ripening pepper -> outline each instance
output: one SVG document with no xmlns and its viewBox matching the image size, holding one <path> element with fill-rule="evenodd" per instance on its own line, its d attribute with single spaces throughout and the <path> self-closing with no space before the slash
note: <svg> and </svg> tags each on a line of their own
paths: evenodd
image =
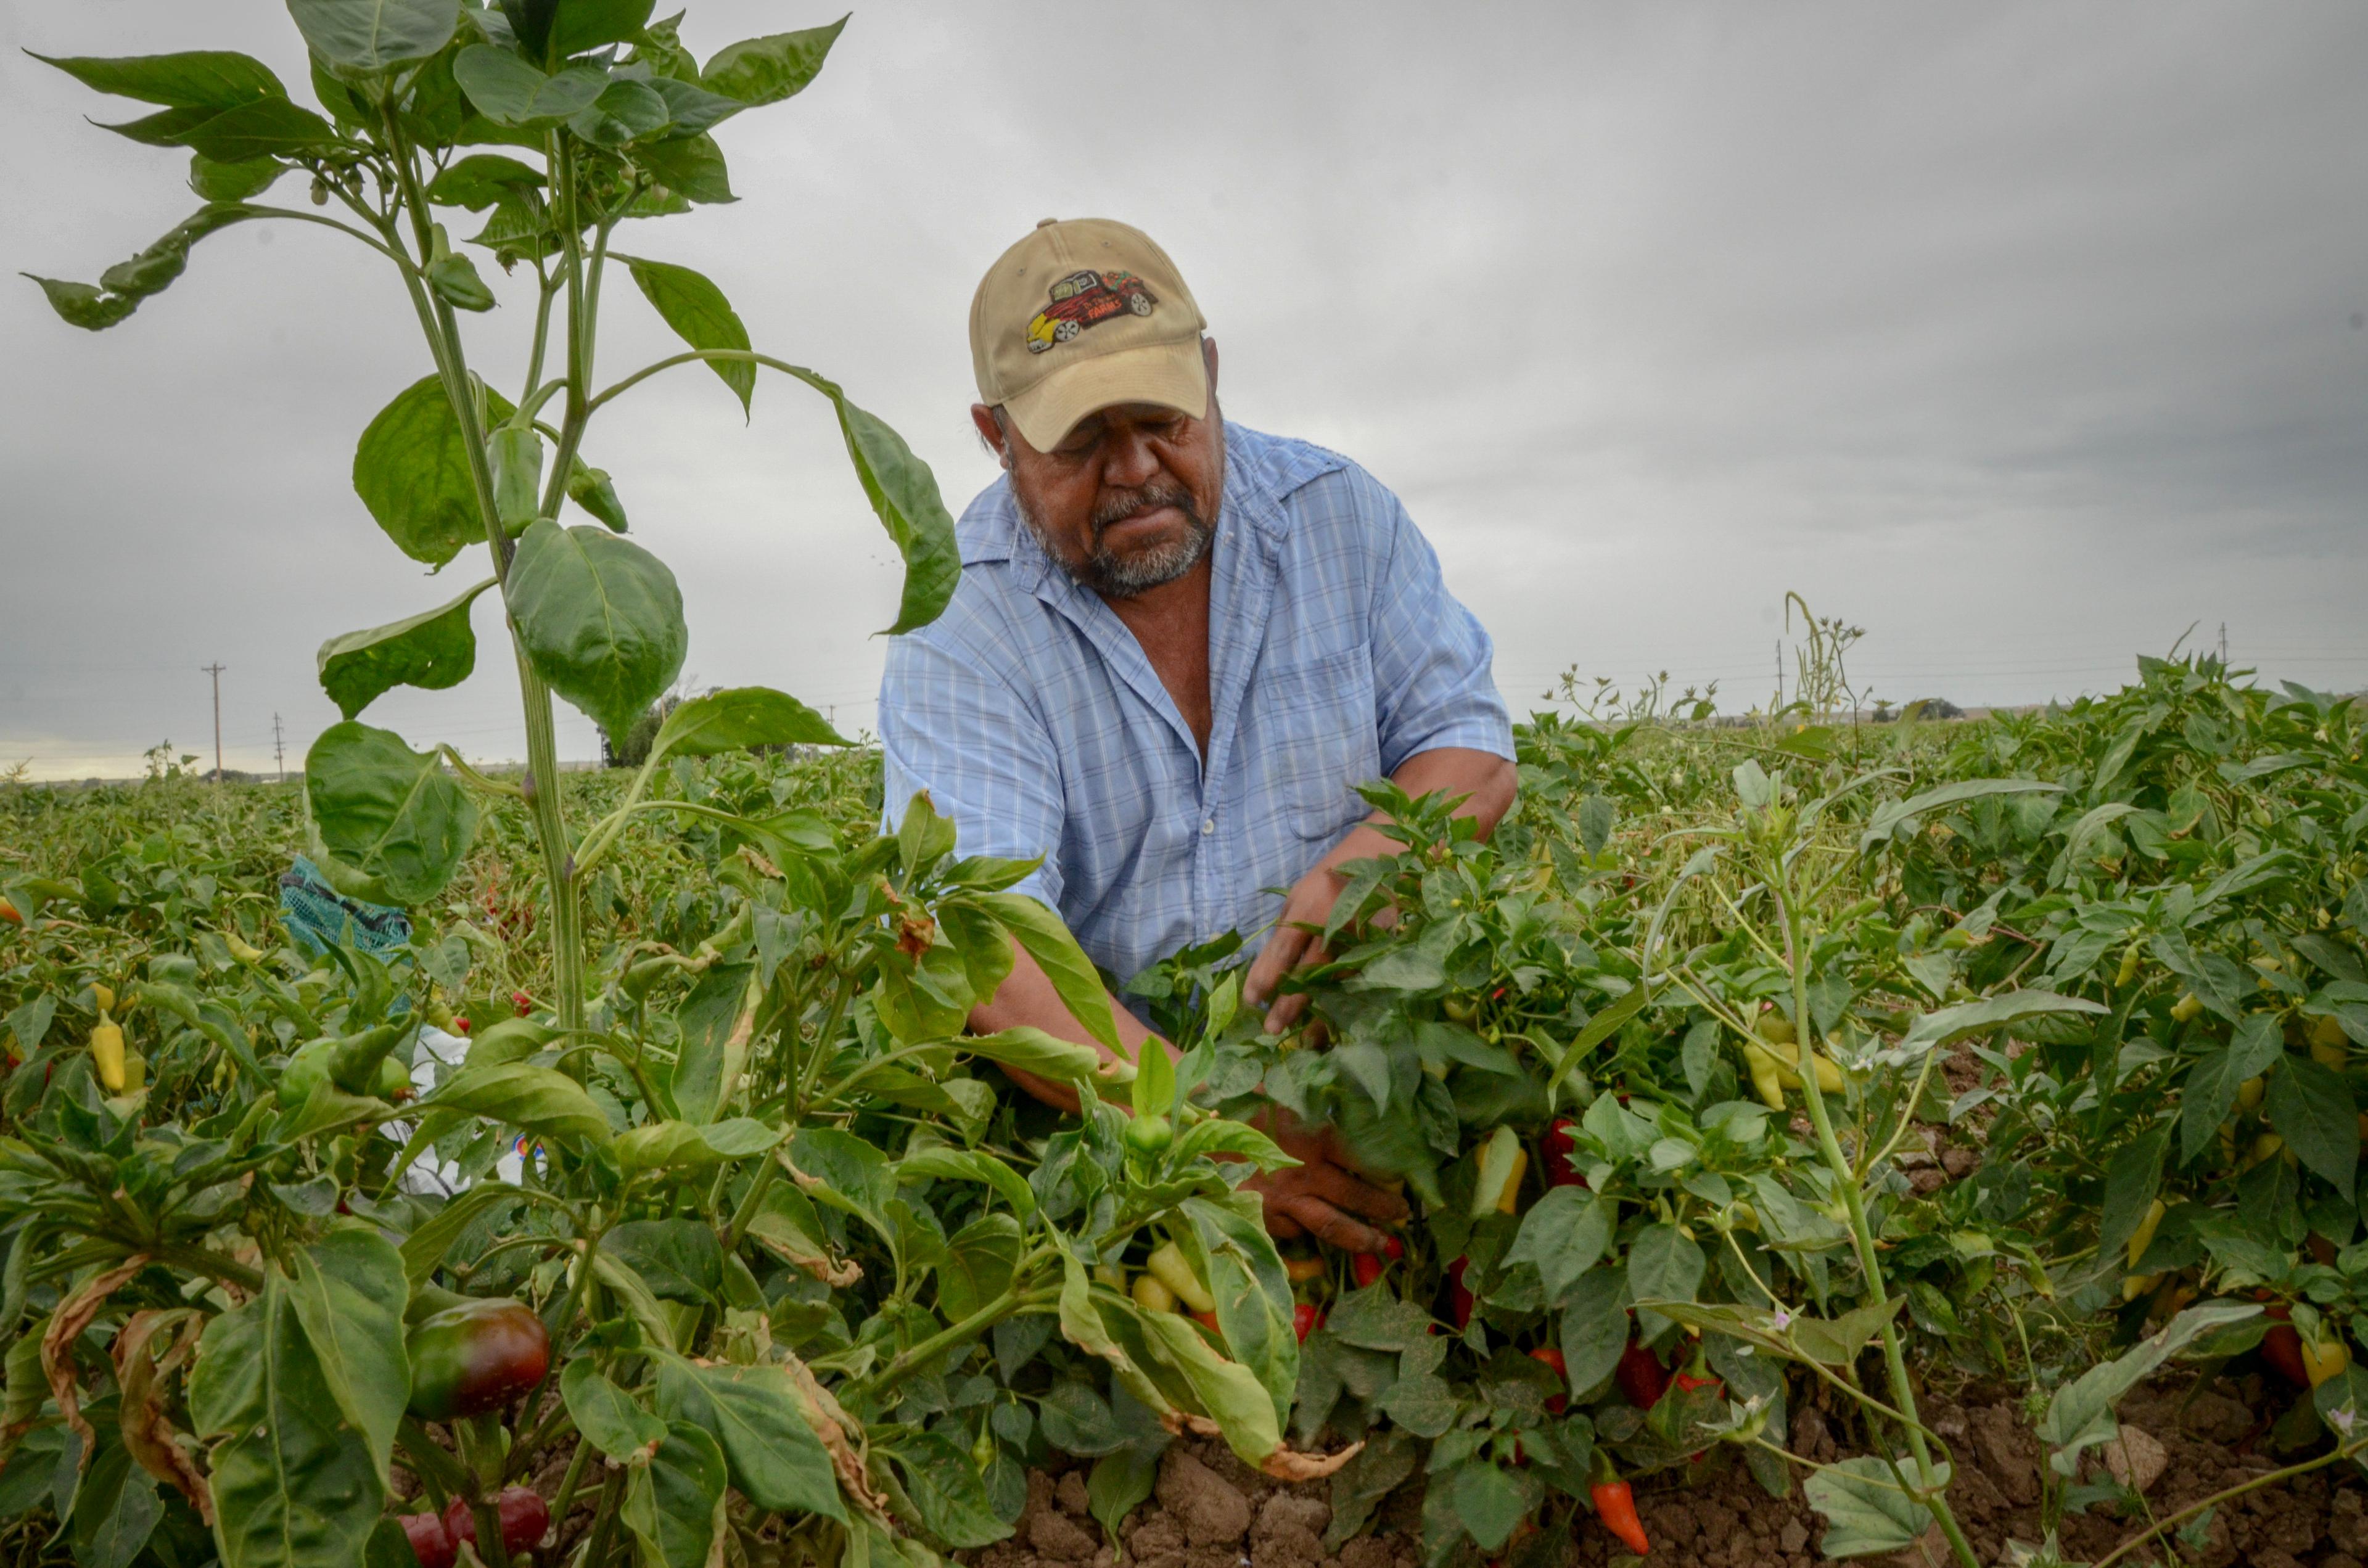
<svg viewBox="0 0 2368 1568">
<path fill-rule="evenodd" d="M 6 899 L 0 899 L 0 921 L 21 926 L 24 918 L 22 915 L 11 902 Z"/>
<path fill-rule="evenodd" d="M 1588 1182 L 1577 1165 L 1576 1132 L 1580 1123 L 1562 1118 L 1550 1125 L 1543 1140 L 1543 1176 L 1549 1188 L 1567 1186 L 1588 1187 Z"/>
<path fill-rule="evenodd" d="M 1561 1381 L 1567 1382 L 1566 1361 L 1564 1354 L 1560 1349 L 1550 1346 L 1538 1346 L 1528 1351 L 1529 1357 L 1549 1369 Z M 1560 1415 L 1567 1408 L 1568 1399 L 1566 1393 L 1557 1393 L 1547 1396 L 1544 1407 L 1550 1415 Z"/>
<path fill-rule="evenodd" d="M 2297 1332 L 2289 1322 L 2290 1309 L 2284 1302 L 2275 1302 L 2265 1308 L 2265 1315 L 2276 1321 L 2264 1335 L 2260 1346 L 2261 1357 L 2271 1367 L 2296 1387 L 2310 1386 L 2309 1369 L 2302 1352 L 2302 1345 Z"/>
<path fill-rule="evenodd" d="M 2313 1019 L 2309 1028 L 2309 1047 L 2312 1057 L 2322 1064 L 2341 1072 L 2348 1067 L 2351 1054 L 2349 1039 L 2339 1020 L 2330 1016 Z"/>
<path fill-rule="evenodd" d="M 1475 1181 L 1469 1211 L 1475 1220 L 1493 1212 L 1508 1215 L 1515 1212 L 1520 1177 L 1527 1165 L 1527 1154 L 1511 1127 L 1500 1127 L 1484 1142 L 1474 1147 Z"/>
<path fill-rule="evenodd" d="M 1325 1276 L 1327 1267 L 1320 1257 L 1294 1256 L 1285 1256 L 1283 1261 L 1287 1278 L 1293 1284 L 1309 1283 Z"/>
<path fill-rule="evenodd" d="M 551 1523 L 549 1508 L 543 1498 L 528 1486 L 506 1487 L 495 1499 L 506 1552 L 514 1553 L 532 1550 L 547 1532 Z M 479 1539 L 473 1512 L 462 1499 L 456 1497 L 448 1502 L 442 1522 L 446 1532 L 456 1542 L 467 1542 L 473 1550 Z"/>
<path fill-rule="evenodd" d="M 1648 1409 L 1657 1403 L 1668 1387 L 1668 1373 L 1657 1356 L 1639 1340 L 1632 1338 L 1622 1353 L 1615 1369 L 1615 1381 L 1631 1405 L 1640 1409 Z"/>
<path fill-rule="evenodd" d="M 2299 1357 L 2308 1382 L 2313 1389 L 2344 1372 L 2351 1365 L 2351 1355 L 2347 1345 L 2339 1338 L 2322 1341 L 2301 1340 L 2299 1344 Z"/>
<path fill-rule="evenodd" d="M 1297 1341 L 1304 1344 L 1311 1334 L 1323 1326 L 1326 1321 L 1326 1312 L 1313 1303 L 1300 1302 L 1293 1306 L 1293 1326 Z"/>
<path fill-rule="evenodd" d="M 406 1343 L 413 1373 L 408 1409 L 423 1420 L 442 1421 L 493 1410 L 539 1383 L 550 1368 L 550 1337 L 540 1317 L 519 1301 L 490 1298 L 465 1301 L 427 1315 L 411 1331 Z"/>
<path fill-rule="evenodd" d="M 2167 1205 L 2158 1198 L 2154 1200 L 2125 1244 L 2126 1266 L 2134 1269 L 2151 1244 L 2167 1211 Z"/>
<path fill-rule="evenodd" d="M 1192 1268 L 1189 1261 L 1174 1243 L 1168 1242 L 1155 1249 L 1146 1260 L 1146 1267 L 1195 1312 L 1212 1312 L 1215 1304 L 1212 1295 Z"/>
<path fill-rule="evenodd" d="M 1352 1277 L 1360 1289 L 1370 1288 L 1381 1279 L 1389 1262 L 1404 1257 L 1404 1243 L 1395 1236 L 1386 1237 L 1382 1254 L 1361 1253 L 1353 1255 L 1351 1260 Z"/>
<path fill-rule="evenodd" d="M 102 1085 L 109 1094 L 122 1094 L 127 1088 L 126 1051 L 122 1029 L 102 1010 L 97 1024 L 93 1027 L 89 1041 L 94 1067 Z"/>
<path fill-rule="evenodd" d="M 1590 1487 L 1590 1497 L 1598 1516 L 1607 1529 L 1639 1556 L 1649 1554 L 1650 1542 L 1637 1514 L 1630 1484 L 1617 1476 L 1607 1455 L 1598 1449 L 1594 1475 Z"/>
<path fill-rule="evenodd" d="M 1476 1298 L 1465 1282 L 1465 1276 L 1469 1264 L 1468 1256 L 1459 1256 L 1450 1264 L 1447 1273 L 1450 1288 L 1451 1313 L 1455 1326 L 1459 1332 L 1468 1328 L 1476 1306 Z"/>
<path fill-rule="evenodd" d="M 457 1549 L 440 1517 L 432 1513 L 399 1516 L 398 1521 L 421 1568 L 452 1568 L 457 1559 Z"/>
</svg>

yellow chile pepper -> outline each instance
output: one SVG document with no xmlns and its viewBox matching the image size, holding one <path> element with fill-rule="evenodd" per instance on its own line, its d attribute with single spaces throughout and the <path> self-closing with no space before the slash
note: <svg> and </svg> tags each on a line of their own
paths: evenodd
<svg viewBox="0 0 2368 1568">
<path fill-rule="evenodd" d="M 2305 1339 L 2300 1344 L 2301 1358 L 2310 1383 L 2314 1388 L 2344 1372 L 2351 1365 L 2351 1354 L 2347 1345 L 2340 1339 L 2318 1342 Z"/>
<path fill-rule="evenodd" d="M 2311 1057 L 2322 1064 L 2340 1072 L 2348 1066 L 2351 1053 L 2350 1041 L 2339 1020 L 2329 1016 L 2311 1020 L 2308 1034 Z"/>
<path fill-rule="evenodd" d="M 2134 982 L 2139 970 L 2141 959 L 2141 947 L 2134 942 L 2123 951 L 2116 976 L 2115 984 L 2117 988 L 2125 987 Z"/>
<path fill-rule="evenodd" d="M 1284 1261 L 1286 1276 L 1294 1284 L 1307 1283 L 1324 1277 L 1327 1271 L 1326 1267 L 1322 1259 L 1316 1257 L 1285 1256 Z"/>
<path fill-rule="evenodd" d="M 2124 1303 L 2133 1301 L 2157 1289 L 2162 1277 L 2158 1274 L 2127 1276 L 2123 1282 L 2122 1296 Z"/>
<path fill-rule="evenodd" d="M 1213 1297 L 1177 1245 L 1171 1242 L 1164 1244 L 1151 1254 L 1146 1263 L 1147 1268 L 1166 1288 L 1195 1312 L 1213 1312 L 1215 1304 Z"/>
<path fill-rule="evenodd" d="M 2174 1021 L 2182 1023 L 2192 1019 L 2203 1011 L 2203 1004 L 2192 992 L 2182 994 L 2171 1009 L 2171 1017 Z"/>
<path fill-rule="evenodd" d="M 99 1022 L 92 1028 L 89 1043 L 95 1068 L 102 1085 L 111 1094 L 122 1094 L 127 1086 L 125 1041 L 122 1030 L 102 1011 Z"/>
<path fill-rule="evenodd" d="M 104 983 L 93 983 L 91 987 L 97 1010 L 103 1016 L 112 1012 L 116 1005 L 116 995 L 112 989 Z"/>
<path fill-rule="evenodd" d="M 1527 1154 L 1512 1128 L 1501 1126 L 1485 1142 L 1474 1147 L 1475 1181 L 1470 1205 L 1470 1214 L 1474 1220 L 1492 1213 L 1508 1214 L 1515 1213 L 1520 1178 L 1527 1165 Z"/>
<path fill-rule="evenodd" d="M 2283 1138 L 2275 1132 L 2263 1132 L 2254 1140 L 2244 1164 L 2247 1170 L 2285 1152 L 2292 1160 L 2291 1151 L 2285 1151 Z"/>
<path fill-rule="evenodd" d="M 2151 1243 L 2167 1210 L 2167 1205 L 2158 1198 L 2151 1203 L 2147 1211 L 2128 1240 L 2125 1250 L 2128 1267 L 2135 1268 Z"/>
<path fill-rule="evenodd" d="M 1147 1272 L 1134 1277 L 1131 1288 L 1131 1294 L 1137 1306 L 1147 1312 L 1172 1312 L 1177 1309 L 1178 1300 L 1176 1294 L 1154 1273 Z"/>
<path fill-rule="evenodd" d="M 1755 1039 L 1747 1039 L 1744 1047 L 1748 1069 L 1755 1089 L 1762 1102 L 1772 1109 L 1782 1111 L 1784 1108 L 1781 1062 Z"/>
<path fill-rule="evenodd" d="M 245 964 L 252 965 L 262 961 L 266 956 L 265 952 L 245 940 L 234 927 L 222 932 L 224 944 L 234 959 Z"/>
<path fill-rule="evenodd" d="M 2236 1105 L 2239 1112 L 2249 1112 L 2259 1108 L 2264 1096 L 2265 1085 L 2263 1078 L 2258 1075 L 2241 1081 L 2237 1090 Z"/>
<path fill-rule="evenodd" d="M 1096 1266 L 1092 1275 L 1094 1281 L 1121 1294 L 1127 1293 L 1128 1282 L 1125 1269 L 1113 1263 L 1106 1263 Z"/>
<path fill-rule="evenodd" d="M 1799 1047 L 1792 1039 L 1777 1040 L 1764 1038 L 1762 1049 L 1776 1063 L 1779 1081 L 1785 1088 L 1798 1088 L 1803 1085 L 1798 1073 Z M 1839 1068 L 1824 1054 L 1813 1052 L 1812 1056 L 1821 1092 L 1827 1094 L 1840 1094 L 1846 1083 Z"/>
</svg>

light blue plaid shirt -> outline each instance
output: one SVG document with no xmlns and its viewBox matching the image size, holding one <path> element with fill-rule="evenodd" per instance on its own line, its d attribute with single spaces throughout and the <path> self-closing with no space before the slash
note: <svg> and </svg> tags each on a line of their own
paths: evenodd
<svg viewBox="0 0 2368 1568">
<path fill-rule="evenodd" d="M 1474 618 L 1447 592 L 1436 556 L 1395 495 L 1352 462 L 1322 449 L 1228 425 L 1225 486 L 1213 551 L 1210 636 L 1212 722 L 1205 768 L 1193 735 L 1133 634 L 1098 595 L 1074 582 L 1019 519 L 1006 478 L 984 490 L 959 521 L 962 581 L 940 619 L 890 643 L 879 707 L 890 822 L 921 789 L 958 825 L 960 852 L 1044 860 L 1019 888 L 1058 909 L 1091 959 L 1122 981 L 1178 948 L 1235 929 L 1254 938 L 1279 913 L 1279 896 L 1369 812 L 1353 786 L 1391 773 L 1417 753 L 1451 746 L 1513 756 L 1508 716 L 1491 677 L 1492 643 Z"/>
</svg>

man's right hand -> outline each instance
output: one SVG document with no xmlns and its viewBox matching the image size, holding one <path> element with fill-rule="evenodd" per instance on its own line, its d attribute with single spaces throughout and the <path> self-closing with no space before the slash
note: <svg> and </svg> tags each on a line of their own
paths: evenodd
<svg viewBox="0 0 2368 1568">
<path fill-rule="evenodd" d="M 1280 1107 L 1250 1120 L 1286 1153 L 1303 1163 L 1252 1178 L 1244 1187 L 1260 1194 L 1268 1229 L 1280 1241 L 1312 1235 L 1328 1245 L 1358 1253 L 1380 1253 L 1389 1238 L 1374 1225 L 1402 1222 L 1410 1211 L 1403 1198 L 1366 1177 L 1350 1161 L 1345 1142 L 1334 1128 L 1312 1129 Z"/>
</svg>

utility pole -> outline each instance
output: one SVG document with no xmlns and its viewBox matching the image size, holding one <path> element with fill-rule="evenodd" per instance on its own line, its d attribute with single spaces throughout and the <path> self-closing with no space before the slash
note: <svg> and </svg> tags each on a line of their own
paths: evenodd
<svg viewBox="0 0 2368 1568">
<path fill-rule="evenodd" d="M 1781 710 L 1783 706 L 1783 695 L 1784 675 L 1782 643 L 1781 638 L 1774 642 L 1774 658 L 1776 687 L 1776 709 Z"/>
<path fill-rule="evenodd" d="M 2219 624 L 2219 657 L 2224 672 L 2227 666 L 2228 657 L 2226 629 L 2225 620 Z"/>
<path fill-rule="evenodd" d="M 275 712 L 274 716 L 275 758 L 279 783 L 285 784 L 284 756 L 284 743 L 282 732 L 282 722 L 280 715 Z"/>
<path fill-rule="evenodd" d="M 213 684 L 214 729 L 216 746 L 216 760 L 215 781 L 218 787 L 223 782 L 221 723 L 219 676 L 227 667 L 216 663 L 200 668 L 211 676 Z"/>
</svg>

